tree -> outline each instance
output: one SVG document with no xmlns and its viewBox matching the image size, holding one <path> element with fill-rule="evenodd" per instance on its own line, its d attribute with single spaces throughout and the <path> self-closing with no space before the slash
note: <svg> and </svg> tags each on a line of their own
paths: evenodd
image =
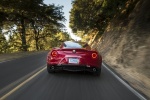
<svg viewBox="0 0 150 100">
<path fill-rule="evenodd" d="M 11 27 L 15 25 L 16 27 L 16 32 L 12 35 L 10 36 L 12 41 L 14 37 L 12 37 L 16 34 L 20 34 L 21 44 L 21 45 L 20 49 L 23 51 L 27 51 L 30 46 L 28 45 L 27 40 L 28 40 L 26 36 L 29 35 L 34 37 L 30 39 L 34 39 L 36 44 L 36 49 L 39 50 L 38 44 L 40 39 L 46 40 L 45 38 L 51 34 L 55 31 L 55 33 L 59 31 L 64 26 L 61 22 L 61 21 L 65 21 L 62 10 L 63 7 L 61 6 L 56 6 L 52 4 L 53 5 L 47 5 L 43 3 L 43 0 L 1 0 L 0 3 L 0 13 L 4 14 L 0 16 L 2 16 L 0 20 L 2 24 L 2 22 L 2 21 L 6 23 L 4 24 L 8 23 L 4 26 L 9 26 Z M 30 30 L 30 32 L 30 33 L 34 33 L 34 36 L 28 33 L 26 32 Z M 42 31 L 46 29 L 50 32 L 45 31 L 44 33 L 44 31 Z M 34 31 L 32 32 L 31 31 L 32 29 Z M 4 18 L 6 20 L 3 21 Z M 2 28 L 6 30 L 4 27 Z M 4 25 L 0 25 L 2 26 Z M 28 38 L 30 38 L 29 36 Z"/>
<path fill-rule="evenodd" d="M 86 35 L 86 32 L 87 34 L 89 30 L 93 30 L 94 29 L 98 30 L 101 35 L 104 31 L 106 27 L 111 20 L 117 14 L 118 14 L 120 7 L 122 7 L 126 4 L 124 3 L 128 0 L 75 0 L 72 2 L 73 8 L 71 9 L 70 16 L 70 26 L 74 32 L 80 31 L 84 31 Z"/>
<path fill-rule="evenodd" d="M 8 48 L 7 44 L 8 46 L 8 43 L 4 35 L 4 33 L 3 35 L 1 31 L 0 33 L 0 53 L 6 53 Z"/>
<path fill-rule="evenodd" d="M 1 0 L 0 3 L 1 9 L 4 9 L 4 12 L 8 14 L 9 14 L 8 20 L 11 21 L 15 22 L 14 23 L 14 24 L 19 23 L 21 26 L 20 34 L 22 42 L 22 47 L 23 51 L 27 51 L 26 38 L 26 32 L 25 28 L 26 30 L 25 26 L 26 28 L 25 23 L 26 25 L 25 20 L 29 19 L 26 17 L 30 14 L 31 14 L 37 10 L 35 9 L 37 9 L 41 6 L 39 5 L 44 3 L 43 2 L 42 0 L 31 0 L 33 1 L 27 0 Z"/>
<path fill-rule="evenodd" d="M 64 16 L 62 16 L 63 14 L 62 10 L 63 6 L 59 6 L 55 7 L 55 5 L 44 5 L 40 11 L 38 12 L 39 14 L 39 16 L 35 16 L 37 17 L 31 19 L 31 25 L 34 30 L 34 37 L 33 37 L 35 40 L 36 45 L 36 49 L 39 50 L 38 44 L 40 39 L 44 39 L 48 36 L 52 36 L 50 35 L 58 32 L 59 32 L 62 27 L 63 29 L 64 25 L 58 22 L 62 21 L 66 21 L 65 20 Z M 45 30 L 47 31 L 42 31 Z"/>
<path fill-rule="evenodd" d="M 72 31 L 77 31 L 77 29 L 81 31 L 85 31 L 86 32 L 91 29 L 95 29 L 93 28 L 99 29 L 100 25 L 101 24 L 96 23 L 100 20 L 99 14 L 101 14 L 101 11 L 99 11 L 102 6 L 103 2 L 103 0 L 96 0 L 98 1 L 94 0 L 74 0 L 73 5 L 73 7 L 70 13 L 70 27 L 74 30 Z"/>
</svg>

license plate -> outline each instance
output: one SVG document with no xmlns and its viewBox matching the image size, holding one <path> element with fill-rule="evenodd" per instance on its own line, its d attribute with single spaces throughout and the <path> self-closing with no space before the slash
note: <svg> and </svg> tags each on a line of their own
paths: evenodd
<svg viewBox="0 0 150 100">
<path fill-rule="evenodd" d="M 79 63 L 79 59 L 77 58 L 69 58 L 69 63 L 79 64 L 77 63 Z"/>
</svg>

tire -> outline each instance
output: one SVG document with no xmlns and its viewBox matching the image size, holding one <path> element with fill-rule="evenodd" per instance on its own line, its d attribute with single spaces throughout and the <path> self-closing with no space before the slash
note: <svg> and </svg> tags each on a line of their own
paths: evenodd
<svg viewBox="0 0 150 100">
<path fill-rule="evenodd" d="M 100 76 L 101 72 L 101 68 L 98 69 L 94 72 L 92 73 L 96 76 Z"/>
<path fill-rule="evenodd" d="M 53 69 L 52 70 L 50 66 L 47 66 L 47 69 L 48 73 L 54 73 L 55 71 Z"/>
</svg>

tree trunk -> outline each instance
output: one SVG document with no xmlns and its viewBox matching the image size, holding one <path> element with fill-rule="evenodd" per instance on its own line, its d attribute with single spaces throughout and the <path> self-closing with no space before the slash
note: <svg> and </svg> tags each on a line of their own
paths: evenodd
<svg viewBox="0 0 150 100">
<path fill-rule="evenodd" d="M 38 43 L 38 38 L 35 39 L 36 45 L 36 49 L 38 52 L 39 48 Z"/>
<path fill-rule="evenodd" d="M 37 31 L 35 24 L 34 20 L 33 22 L 32 20 L 32 26 L 34 30 L 34 35 L 35 41 L 36 45 L 35 43 L 37 52 L 39 49 L 38 43 L 39 39 L 38 37 L 39 35 L 39 31 Z"/>
<path fill-rule="evenodd" d="M 22 30 L 21 36 L 22 42 L 22 47 L 23 51 L 27 51 L 26 36 L 25 25 L 23 13 L 22 11 L 21 25 L 22 27 L 21 31 Z"/>
</svg>

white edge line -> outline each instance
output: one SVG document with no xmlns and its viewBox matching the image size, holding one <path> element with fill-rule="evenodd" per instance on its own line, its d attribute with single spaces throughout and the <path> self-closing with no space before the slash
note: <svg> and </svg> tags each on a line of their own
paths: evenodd
<svg viewBox="0 0 150 100">
<path fill-rule="evenodd" d="M 36 55 L 42 52 L 37 52 L 39 53 L 35 53 L 30 55 L 25 55 L 20 57 L 14 58 L 11 59 L 11 58 L 7 60 L 0 61 L 0 63 L 3 63 L 11 61 L 22 58 L 27 57 L 32 55 Z"/>
<path fill-rule="evenodd" d="M 39 71 L 33 75 L 23 82 L 17 86 L 7 93 L 0 98 L 0 100 L 4 100 L 5 99 L 9 96 L 20 88 L 24 85 L 35 77 L 39 74 L 44 70 L 47 68 L 45 67 L 43 68 Z"/>
<path fill-rule="evenodd" d="M 103 63 L 102 64 L 115 78 L 116 78 L 124 85 L 133 93 L 142 100 L 148 100 L 146 98 L 139 93 L 129 85 L 123 80 L 112 71 Z"/>
<path fill-rule="evenodd" d="M 7 60 L 0 62 L 1 63 L 3 63 L 8 62 L 14 60 L 12 59 L 8 60 Z"/>
</svg>

